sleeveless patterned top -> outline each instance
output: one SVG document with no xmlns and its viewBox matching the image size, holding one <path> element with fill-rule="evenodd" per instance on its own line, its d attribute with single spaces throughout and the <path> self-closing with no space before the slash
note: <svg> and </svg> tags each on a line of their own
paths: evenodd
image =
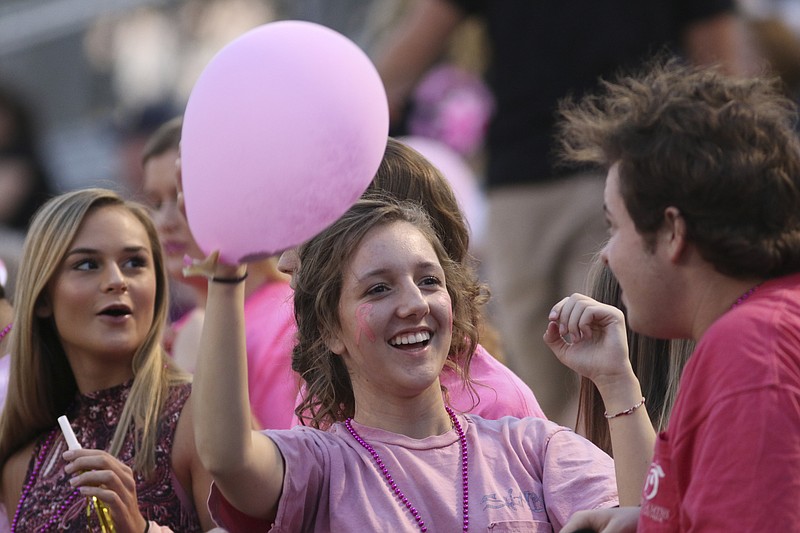
<svg viewBox="0 0 800 533">
<path fill-rule="evenodd" d="M 51 431 L 39 437 L 30 462 L 24 487 L 31 485 L 30 491 L 20 503 L 15 530 L 21 532 L 59 531 L 74 532 L 101 531 L 96 513 L 87 518 L 87 499 L 69 485 L 69 476 L 63 471 L 66 463 L 61 456 L 68 447 L 57 424 Z M 140 511 L 145 518 L 178 532 L 201 532 L 199 519 L 192 500 L 180 485 L 171 467 L 171 453 L 175 431 L 180 414 L 191 390 L 191 384 L 182 384 L 171 387 L 159 421 L 156 448 L 156 463 L 153 475 L 148 481 L 138 474 L 134 474 Z M 131 382 L 87 395 L 79 395 L 67 414 L 81 447 L 107 450 L 131 387 Z M 118 458 L 133 469 L 134 445 L 132 427 L 126 437 Z M 38 463 L 40 467 L 37 474 L 35 467 Z M 30 479 L 36 473 L 36 479 Z"/>
</svg>

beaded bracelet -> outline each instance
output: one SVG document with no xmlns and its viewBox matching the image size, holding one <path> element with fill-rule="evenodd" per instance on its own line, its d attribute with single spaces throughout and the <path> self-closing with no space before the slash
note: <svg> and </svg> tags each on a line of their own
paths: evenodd
<svg viewBox="0 0 800 533">
<path fill-rule="evenodd" d="M 211 278 L 211 281 L 218 283 L 229 284 L 237 284 L 245 281 L 248 276 L 248 274 L 246 271 L 242 276 L 238 277 L 233 277 L 229 278 L 225 277 L 219 277 L 215 276 Z"/>
<path fill-rule="evenodd" d="M 625 416 L 630 414 L 637 410 L 638 408 L 645 404 L 645 397 L 643 396 L 640 402 L 629 408 L 620 412 L 616 413 L 610 416 L 606 410 L 604 413 L 604 417 L 607 419 L 611 419 L 616 418 L 621 416 Z"/>
</svg>

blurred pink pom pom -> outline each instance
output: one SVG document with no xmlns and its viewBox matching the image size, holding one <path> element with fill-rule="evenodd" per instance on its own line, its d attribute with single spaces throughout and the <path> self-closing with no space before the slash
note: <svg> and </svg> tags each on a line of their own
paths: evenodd
<svg viewBox="0 0 800 533">
<path fill-rule="evenodd" d="M 409 120 L 409 133 L 414 136 L 420 136 L 435 139 L 444 143 L 463 156 L 471 156 L 483 144 L 489 120 L 494 109 L 494 102 L 489 90 L 480 78 L 469 72 L 453 65 L 442 65 L 431 70 L 418 85 L 412 97 L 414 103 Z"/>
</svg>

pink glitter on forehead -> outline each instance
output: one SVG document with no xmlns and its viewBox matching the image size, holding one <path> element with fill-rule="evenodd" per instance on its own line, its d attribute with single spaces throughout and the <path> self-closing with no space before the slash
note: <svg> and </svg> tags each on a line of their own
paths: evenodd
<svg viewBox="0 0 800 533">
<path fill-rule="evenodd" d="M 362 331 L 367 337 L 371 342 L 375 342 L 376 337 L 367 320 L 371 313 L 373 305 L 370 303 L 365 303 L 358 306 L 355 313 L 358 326 L 356 341 L 357 345 L 360 345 Z"/>
</svg>

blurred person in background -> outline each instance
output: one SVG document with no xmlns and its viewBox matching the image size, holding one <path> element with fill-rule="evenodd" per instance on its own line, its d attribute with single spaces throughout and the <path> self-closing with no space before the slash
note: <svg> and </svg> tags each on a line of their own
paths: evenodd
<svg viewBox="0 0 800 533">
<path fill-rule="evenodd" d="M 258 428 L 283 429 L 291 427 L 294 415 L 295 401 L 299 392 L 299 378 L 291 369 L 291 353 L 296 329 L 291 301 L 292 293 L 288 277 L 277 270 L 277 258 L 267 258 L 249 263 L 249 275 L 245 282 L 246 300 L 245 306 L 249 396 L 252 412 Z M 179 200 L 179 146 L 183 118 L 177 117 L 162 125 L 146 143 L 141 159 L 144 172 L 143 189 L 146 204 L 150 207 L 164 251 L 165 263 L 172 285 L 180 284 L 188 287 L 194 298 L 194 307 L 172 323 L 166 339 L 171 354 L 178 364 L 187 371 L 193 372 L 200 345 L 200 335 L 204 318 L 208 286 L 205 280 L 182 276 L 186 257 L 198 259 L 204 255 L 192 234 Z"/>
<path fill-rule="evenodd" d="M 32 111 L 26 102 L 10 88 L 0 86 L 0 259 L 6 261 L 8 270 L 7 290 L 13 291 L 17 268 L 25 233 L 32 215 L 54 192 L 50 184 L 50 180 L 39 152 L 37 134 Z"/>
</svg>

